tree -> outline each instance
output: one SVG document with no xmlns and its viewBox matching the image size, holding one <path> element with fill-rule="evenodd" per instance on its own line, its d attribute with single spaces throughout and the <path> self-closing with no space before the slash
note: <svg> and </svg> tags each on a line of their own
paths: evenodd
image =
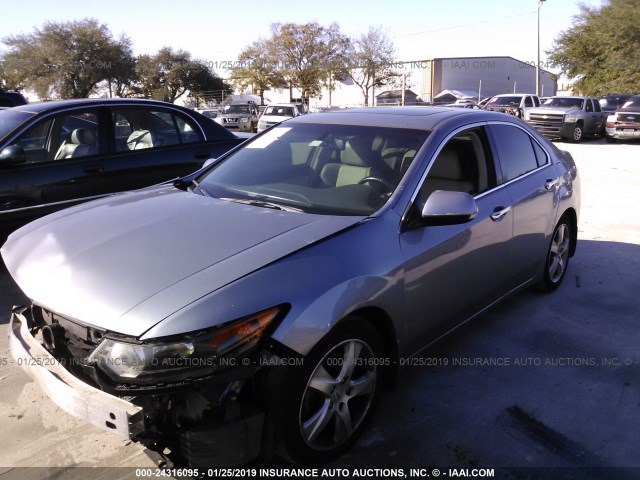
<svg viewBox="0 0 640 480">
<path fill-rule="evenodd" d="M 262 106 L 264 103 L 264 91 L 271 89 L 281 89 L 286 87 L 287 83 L 279 69 L 279 62 L 276 54 L 272 51 L 273 47 L 272 43 L 265 40 L 261 39 L 248 46 L 243 49 L 238 58 L 238 67 L 231 74 L 230 79 L 237 88 L 244 91 L 248 86 L 253 86 L 253 91 L 258 92 Z"/>
<path fill-rule="evenodd" d="M 85 19 L 80 21 L 66 22 L 46 22 L 41 30 L 37 29 L 31 34 L 4 37 L 3 42 L 10 48 L 3 56 L 4 76 L 3 82 L 34 90 L 40 98 L 81 98 L 88 97 L 102 80 L 119 79 L 120 67 L 127 58 L 132 58 L 130 41 L 124 34 L 119 40 L 114 39 L 107 26 L 94 19 Z"/>
<path fill-rule="evenodd" d="M 385 83 L 397 75 L 393 69 L 395 50 L 392 42 L 381 28 L 370 27 L 368 32 L 353 40 L 351 44 L 349 76 L 353 81 L 362 90 L 365 106 L 369 105 L 369 93 L 374 87 Z"/>
<path fill-rule="evenodd" d="M 172 103 L 188 91 L 192 92 L 229 89 L 230 88 L 203 63 L 191 58 L 191 54 L 183 50 L 174 51 L 169 47 L 164 47 L 155 55 L 140 55 L 137 60 L 136 68 L 137 84 L 133 90 L 136 94 L 145 98 L 151 98 Z"/>
<path fill-rule="evenodd" d="M 156 55 L 140 55 L 137 60 L 136 68 L 137 84 L 134 90 L 136 94 L 145 98 L 151 98 L 172 103 L 188 91 L 196 92 L 201 91 L 228 89 L 228 86 L 203 63 L 191 58 L 191 54 L 183 50 L 174 51 L 169 47 L 163 47 Z"/>
<path fill-rule="evenodd" d="M 599 8 L 580 5 L 580 13 L 576 17 L 572 27 L 558 36 L 554 43 L 553 49 L 547 52 L 552 63 L 561 69 L 562 73 L 575 81 L 573 85 L 575 90 L 585 95 L 600 96 L 607 93 L 618 92 L 637 93 L 640 89 L 640 28 L 640 3 L 636 0 L 611 0 Z"/>
<path fill-rule="evenodd" d="M 334 23 L 328 27 L 324 27 L 315 22 L 304 24 L 296 24 L 292 23 L 272 25 L 272 36 L 268 41 L 270 54 L 279 61 L 281 75 L 288 81 L 290 85 L 301 89 L 303 101 L 310 96 L 319 95 L 323 84 L 336 69 L 343 68 L 349 46 L 349 40 L 341 33 L 338 25 Z"/>
</svg>

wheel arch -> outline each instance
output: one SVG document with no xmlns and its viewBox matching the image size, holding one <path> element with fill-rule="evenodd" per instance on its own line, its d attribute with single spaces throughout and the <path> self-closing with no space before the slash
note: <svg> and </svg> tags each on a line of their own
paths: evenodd
<svg viewBox="0 0 640 480">
<path fill-rule="evenodd" d="M 577 214 L 574 208 L 571 207 L 566 209 L 559 218 L 566 217 L 568 218 L 571 224 L 572 232 L 570 248 L 570 256 L 573 257 L 575 253 L 577 246 L 577 235 L 578 229 L 577 218 Z"/>
<path fill-rule="evenodd" d="M 386 311 L 379 307 L 373 306 L 365 306 L 351 312 L 339 322 L 335 325 L 337 326 L 351 318 L 360 318 L 371 324 L 379 332 L 384 349 L 384 357 L 389 359 L 390 363 L 384 370 L 383 384 L 386 389 L 393 389 L 397 383 L 398 363 L 398 357 L 399 353 L 396 330 L 392 320 Z"/>
</svg>

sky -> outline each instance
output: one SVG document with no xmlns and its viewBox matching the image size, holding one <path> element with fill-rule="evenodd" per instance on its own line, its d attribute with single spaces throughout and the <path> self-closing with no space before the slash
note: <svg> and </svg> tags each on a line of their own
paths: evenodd
<svg viewBox="0 0 640 480">
<path fill-rule="evenodd" d="M 98 2 L 70 0 L 24 0 L 20 2 L 1 0 L 3 14 L 0 18 L 0 38 L 10 35 L 31 33 L 48 21 L 68 21 L 91 17 L 107 25 L 115 36 L 125 33 L 132 41 L 135 54 L 154 53 L 164 46 L 187 50 L 195 58 L 205 61 L 215 68 L 235 61 L 243 48 L 259 38 L 269 36 L 271 24 L 290 22 L 301 23 L 316 21 L 326 26 L 336 21 L 344 34 L 354 37 L 366 32 L 370 26 L 382 27 L 394 44 L 399 62 L 441 57 L 494 56 L 510 56 L 526 62 L 535 62 L 538 0 L 329 0 L 305 2 L 299 0 L 245 0 L 241 2 L 210 0 L 111 0 Z M 558 35 L 572 25 L 573 17 L 579 12 L 577 0 L 545 0 L 540 9 L 542 61 Z M 604 0 L 582 0 L 588 6 L 600 6 Z M 224 77 L 226 73 L 218 67 L 217 72 Z"/>
</svg>

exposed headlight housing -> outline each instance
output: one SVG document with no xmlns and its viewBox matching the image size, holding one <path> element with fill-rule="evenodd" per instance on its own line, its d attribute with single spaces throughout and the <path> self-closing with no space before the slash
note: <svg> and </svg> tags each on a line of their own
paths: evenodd
<svg viewBox="0 0 640 480">
<path fill-rule="evenodd" d="M 278 320 L 284 315 L 286 307 L 278 306 L 220 326 L 211 331 L 188 334 L 180 340 L 143 342 L 107 337 L 96 347 L 87 359 L 89 363 L 97 367 L 114 381 L 119 382 L 142 384 L 155 384 L 159 382 L 169 382 L 205 376 L 222 367 L 220 358 L 242 358 L 253 352 L 263 338 L 272 332 Z"/>
</svg>

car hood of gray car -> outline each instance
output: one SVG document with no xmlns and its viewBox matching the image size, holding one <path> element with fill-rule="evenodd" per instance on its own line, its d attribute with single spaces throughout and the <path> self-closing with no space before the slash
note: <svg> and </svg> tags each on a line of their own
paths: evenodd
<svg viewBox="0 0 640 480">
<path fill-rule="evenodd" d="M 283 211 L 225 201 L 179 190 L 168 185 L 109 197 L 58 212 L 35 221 L 11 235 L 1 251 L 8 270 L 25 294 L 35 302 L 61 315 L 88 325 L 137 337 L 179 309 L 224 286 L 291 253 L 358 223 L 364 217 L 320 215 Z"/>
</svg>

